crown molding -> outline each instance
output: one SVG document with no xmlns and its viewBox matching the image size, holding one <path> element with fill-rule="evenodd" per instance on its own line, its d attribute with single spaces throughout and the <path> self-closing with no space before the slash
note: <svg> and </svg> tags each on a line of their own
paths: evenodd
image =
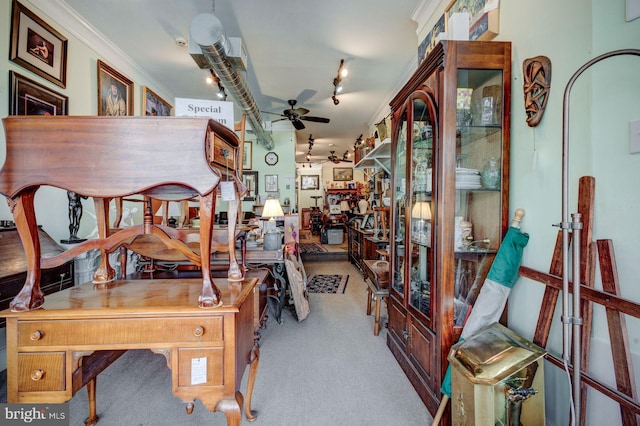
<svg viewBox="0 0 640 426">
<path fill-rule="evenodd" d="M 416 33 L 419 37 L 422 33 L 427 23 L 434 14 L 440 2 L 439 0 L 422 0 L 418 2 L 410 18 L 417 23 Z"/>
<path fill-rule="evenodd" d="M 31 4 L 58 24 L 67 32 L 71 34 L 94 51 L 102 58 L 111 65 L 115 67 L 121 72 L 126 75 L 142 75 L 155 88 L 168 94 L 174 93 L 164 86 L 160 84 L 149 75 L 148 72 L 110 40 L 89 23 L 74 9 L 62 0 L 29 0 Z"/>
</svg>

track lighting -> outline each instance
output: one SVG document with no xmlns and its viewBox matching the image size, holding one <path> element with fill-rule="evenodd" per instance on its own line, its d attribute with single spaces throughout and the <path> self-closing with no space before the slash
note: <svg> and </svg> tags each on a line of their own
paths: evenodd
<svg viewBox="0 0 640 426">
<path fill-rule="evenodd" d="M 339 100 L 336 96 L 343 91 L 343 87 L 341 83 L 343 78 L 348 75 L 348 70 L 344 66 L 344 59 L 341 59 L 337 74 L 333 81 L 334 89 L 332 98 L 334 105 L 339 105 Z"/>
<path fill-rule="evenodd" d="M 343 160 L 347 161 L 350 156 L 350 154 L 349 150 L 346 150 L 343 155 Z"/>
<path fill-rule="evenodd" d="M 225 89 L 222 85 L 217 75 L 210 68 L 210 74 L 206 79 L 207 84 L 216 84 L 218 88 L 216 95 L 217 98 L 225 102 L 227 98 L 227 94 Z"/>
</svg>

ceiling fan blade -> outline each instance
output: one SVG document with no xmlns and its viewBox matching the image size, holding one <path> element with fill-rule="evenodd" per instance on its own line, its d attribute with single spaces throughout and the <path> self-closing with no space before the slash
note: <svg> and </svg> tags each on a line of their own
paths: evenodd
<svg viewBox="0 0 640 426">
<path fill-rule="evenodd" d="M 300 120 L 296 119 L 295 120 L 291 120 L 291 121 L 293 125 L 296 130 L 301 130 L 305 129 L 305 125 Z"/>
<path fill-rule="evenodd" d="M 284 115 L 283 114 L 270 112 L 264 111 L 259 111 L 262 113 L 268 114 L 281 116 L 284 117 Z"/>
<path fill-rule="evenodd" d="M 300 115 L 304 115 L 310 112 L 311 111 L 305 108 L 300 107 L 293 110 L 296 114 Z"/>
<path fill-rule="evenodd" d="M 329 123 L 330 121 L 330 119 L 321 117 L 307 116 L 302 116 L 298 118 L 301 120 L 302 120 L 314 122 L 325 123 Z"/>
</svg>

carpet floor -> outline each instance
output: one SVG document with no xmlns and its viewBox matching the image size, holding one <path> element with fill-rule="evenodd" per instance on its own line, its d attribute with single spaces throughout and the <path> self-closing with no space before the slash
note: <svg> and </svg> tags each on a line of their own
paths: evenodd
<svg viewBox="0 0 640 426">
<path fill-rule="evenodd" d="M 299 245 L 301 253 L 323 253 L 328 252 L 328 250 L 320 244 L 319 244 L 315 242 L 300 242 Z"/>
<path fill-rule="evenodd" d="M 342 294 L 345 292 L 347 283 L 350 275 L 344 275 L 336 274 L 332 275 L 320 274 L 315 274 L 308 277 L 307 288 L 310 293 L 327 293 Z"/>
<path fill-rule="evenodd" d="M 349 285 L 344 294 L 337 298 L 330 294 L 310 294 L 310 315 L 301 323 L 286 309 L 283 313 L 283 324 L 278 324 L 270 311 L 266 329 L 261 330 L 260 359 L 251 408 L 258 411 L 258 420 L 250 424 L 243 415 L 241 426 L 325 426 L 329 425 L 370 426 L 400 425 L 405 426 L 423 426 L 431 423 L 431 417 L 386 344 L 387 329 L 383 326 L 378 337 L 373 335 L 373 315 L 366 315 L 367 287 L 357 269 L 348 262 L 304 262 L 308 274 L 336 274 L 349 275 Z M 221 426 L 228 424 L 221 412 L 209 412 L 198 398 L 193 414 L 187 416 L 184 404 L 172 394 L 172 371 L 168 369 L 165 357 L 147 350 L 132 350 L 125 354 L 97 378 L 97 410 L 100 417 L 98 426 Z M 83 387 L 68 403 L 70 410 L 69 426 L 84 426 L 88 408 L 87 393 Z M 6 382 L 0 375 L 0 402 L 6 402 Z M 248 374 L 246 367 L 240 388 L 245 394 Z M 388 315 L 383 308 L 383 324 Z"/>
</svg>

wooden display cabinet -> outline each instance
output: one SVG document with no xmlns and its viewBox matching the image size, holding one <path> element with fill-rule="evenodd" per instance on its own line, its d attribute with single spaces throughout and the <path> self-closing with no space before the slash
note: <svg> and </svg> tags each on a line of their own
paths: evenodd
<svg viewBox="0 0 640 426">
<path fill-rule="evenodd" d="M 447 355 L 450 348 L 459 338 L 465 320 L 483 283 L 508 226 L 510 93 L 511 89 L 511 44 L 507 42 L 443 41 L 435 47 L 392 101 L 392 190 L 390 254 L 391 268 L 388 345 L 432 415 L 436 413 L 441 397 L 440 387 L 447 367 Z M 496 166 L 483 171 L 490 159 Z M 451 423 L 447 413 L 442 424 Z"/>
</svg>

